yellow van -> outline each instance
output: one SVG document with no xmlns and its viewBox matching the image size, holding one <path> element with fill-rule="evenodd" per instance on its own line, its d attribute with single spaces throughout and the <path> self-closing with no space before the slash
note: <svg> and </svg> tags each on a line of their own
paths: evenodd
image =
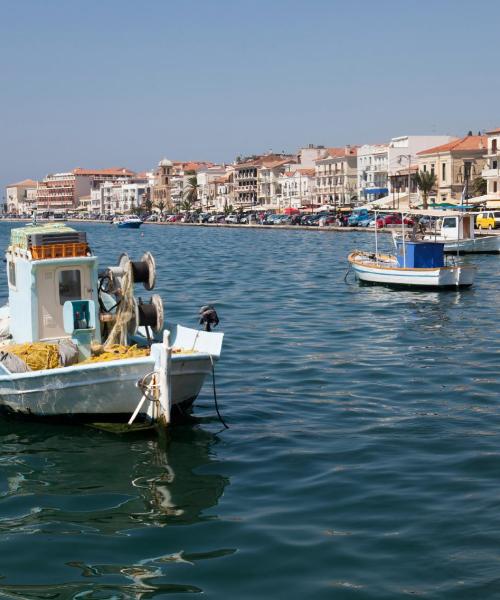
<svg viewBox="0 0 500 600">
<path fill-rule="evenodd" d="M 478 214 L 476 220 L 476 226 L 480 229 L 493 229 L 500 226 L 500 211 L 485 211 Z"/>
</svg>

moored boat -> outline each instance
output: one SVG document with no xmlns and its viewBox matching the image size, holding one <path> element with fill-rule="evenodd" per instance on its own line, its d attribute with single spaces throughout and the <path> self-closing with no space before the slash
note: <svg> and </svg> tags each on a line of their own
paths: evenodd
<svg viewBox="0 0 500 600">
<path fill-rule="evenodd" d="M 155 260 L 148 252 L 136 263 L 123 253 L 118 264 L 99 271 L 97 257 L 93 255 L 87 243 L 86 234 L 64 226 L 29 226 L 12 230 L 10 244 L 6 254 L 9 292 L 9 304 L 0 309 L 0 411 L 25 416 L 89 421 L 128 421 L 131 417 L 164 424 L 190 408 L 200 391 L 206 376 L 213 372 L 214 363 L 220 356 L 223 334 L 211 332 L 211 325 L 219 323 L 213 307 L 205 307 L 202 318 L 206 331 L 192 329 L 164 322 L 162 298 L 154 294 L 150 301 L 136 300 L 133 286 L 141 283 L 147 291 L 154 288 L 156 276 Z"/>
<path fill-rule="evenodd" d="M 401 235 L 394 237 L 396 248 L 396 255 L 380 253 L 378 249 L 377 227 L 374 231 L 375 252 L 354 251 L 348 256 L 348 260 L 358 280 L 367 282 L 393 286 L 405 286 L 430 289 L 458 288 L 472 286 L 477 268 L 473 265 L 459 263 L 455 256 L 447 260 L 444 253 L 444 243 L 433 240 L 417 239 L 417 229 L 415 224 L 408 239 L 405 229 L 405 214 L 402 213 Z"/>
<path fill-rule="evenodd" d="M 421 210 L 413 210 L 408 213 L 417 218 L 427 217 L 434 220 L 419 236 L 422 240 L 444 243 L 444 253 L 464 254 L 469 253 L 500 253 L 500 236 L 493 234 L 476 234 L 474 224 L 474 213 L 455 210 Z M 396 241 L 402 237 L 400 232 L 394 232 L 393 236 Z"/>
<path fill-rule="evenodd" d="M 429 288 L 454 288 L 471 286 L 474 281 L 476 268 L 472 265 L 448 265 L 429 267 L 422 267 L 402 266 L 397 257 L 392 255 L 378 254 L 360 251 L 354 251 L 349 255 L 348 260 L 353 269 L 356 276 L 360 281 L 396 286 L 407 286 Z"/>
</svg>

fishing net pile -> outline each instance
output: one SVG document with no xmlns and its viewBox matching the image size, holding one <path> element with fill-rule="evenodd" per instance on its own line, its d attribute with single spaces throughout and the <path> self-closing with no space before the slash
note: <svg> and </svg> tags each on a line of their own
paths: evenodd
<svg viewBox="0 0 500 600">
<path fill-rule="evenodd" d="M 77 346 L 70 340 L 64 339 L 54 343 L 38 342 L 18 344 L 9 344 L 0 349 L 0 363 L 12 373 L 19 373 L 31 371 L 36 371 L 55 368 L 75 364 L 78 359 L 78 351 Z"/>
</svg>

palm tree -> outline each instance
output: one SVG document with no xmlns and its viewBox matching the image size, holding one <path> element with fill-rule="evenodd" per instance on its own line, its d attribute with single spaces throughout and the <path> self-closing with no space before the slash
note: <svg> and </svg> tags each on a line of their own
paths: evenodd
<svg viewBox="0 0 500 600">
<path fill-rule="evenodd" d="M 157 208 L 159 209 L 161 218 L 163 219 L 163 213 L 166 207 L 166 203 L 162 200 L 160 200 L 157 204 Z"/>
<path fill-rule="evenodd" d="M 190 204 L 190 207 L 197 202 L 198 198 L 198 194 L 199 186 L 196 175 L 194 175 L 189 177 L 187 182 L 187 186 L 184 192 L 184 200 Z"/>
<path fill-rule="evenodd" d="M 415 176 L 415 181 L 419 190 L 422 192 L 423 202 L 423 209 L 427 209 L 428 207 L 427 201 L 429 192 L 433 190 L 435 186 L 436 182 L 436 177 L 434 173 L 426 171 L 418 171 Z"/>
<path fill-rule="evenodd" d="M 482 196 L 487 194 L 487 182 L 484 178 L 479 176 L 475 178 L 472 182 L 472 190 L 475 196 Z"/>
</svg>

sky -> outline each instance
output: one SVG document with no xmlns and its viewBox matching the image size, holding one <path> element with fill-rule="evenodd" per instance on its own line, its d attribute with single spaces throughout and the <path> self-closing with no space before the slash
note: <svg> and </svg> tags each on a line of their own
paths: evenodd
<svg viewBox="0 0 500 600">
<path fill-rule="evenodd" d="M 496 0 L 469 1 L 455 0 L 307 0 L 248 0 L 244 2 L 220 0 L 0 0 L 0 184 L 3 190 L 8 183 L 80 167 L 99 168 L 122 166 L 137 170 L 152 169 L 160 159 L 232 162 L 237 155 L 276 151 L 292 152 L 309 143 L 331 146 L 384 142 L 395 136 L 410 134 L 446 134 L 459 136 L 500 126 L 500 83 L 498 57 L 500 3 Z"/>
</svg>

